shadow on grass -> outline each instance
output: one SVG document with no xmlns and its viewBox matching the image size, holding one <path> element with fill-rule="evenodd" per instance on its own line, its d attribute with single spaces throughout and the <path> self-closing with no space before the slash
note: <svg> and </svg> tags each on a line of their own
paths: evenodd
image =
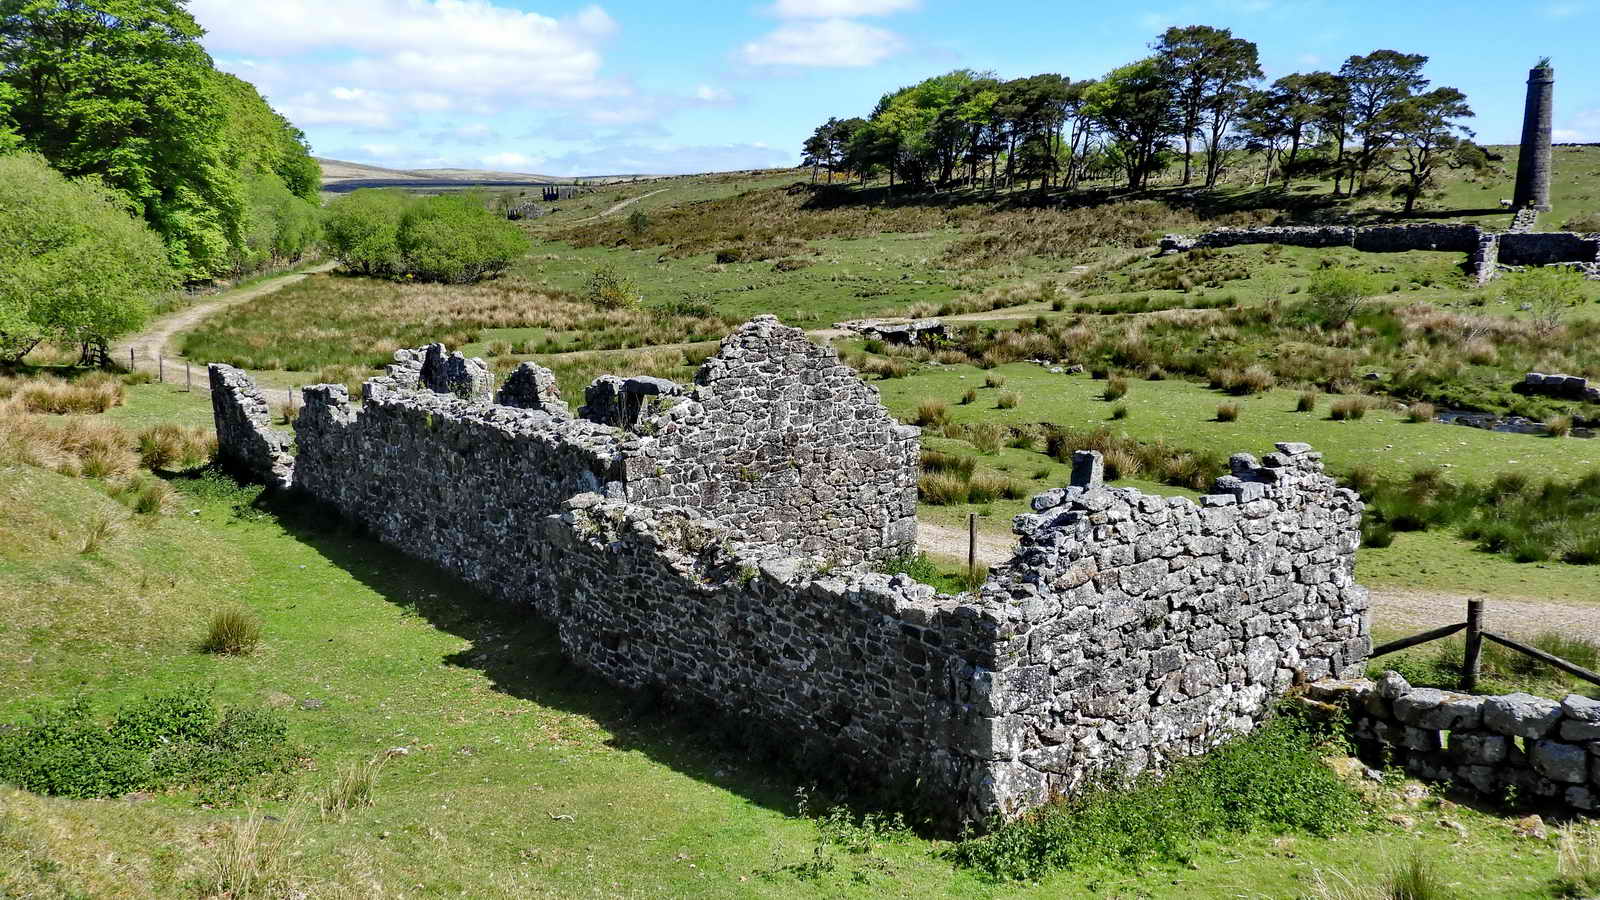
<svg viewBox="0 0 1600 900">
<path fill-rule="evenodd" d="M 270 518 L 294 538 L 396 606 L 425 619 L 436 628 L 471 643 L 471 647 L 442 657 L 445 664 L 484 673 L 495 690 L 519 699 L 593 719 L 611 734 L 606 744 L 618 750 L 637 751 L 679 773 L 735 793 L 757 805 L 784 814 L 794 814 L 797 789 L 819 787 L 842 798 L 851 787 L 821 767 L 801 771 L 785 753 L 781 736 L 760 740 L 770 729 L 720 716 L 713 710 L 658 691 L 631 690 L 612 684 L 565 658 L 555 625 L 527 607 L 512 606 L 492 598 L 457 577 L 386 546 L 327 507 L 306 498 L 240 485 L 218 471 L 163 475 L 181 489 L 203 497 L 232 503 L 236 518 Z"/>
</svg>

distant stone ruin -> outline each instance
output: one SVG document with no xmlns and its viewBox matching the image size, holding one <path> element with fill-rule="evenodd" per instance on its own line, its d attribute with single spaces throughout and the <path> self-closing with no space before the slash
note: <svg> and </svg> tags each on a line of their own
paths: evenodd
<svg viewBox="0 0 1600 900">
<path fill-rule="evenodd" d="M 570 414 L 548 371 L 524 363 L 489 403 L 479 376 L 481 363 L 430 349 L 401 352 L 386 376 L 368 381 L 359 407 L 338 384 L 306 387 L 291 461 L 279 456 L 290 437 L 270 430 L 247 375 L 225 366 L 211 366 L 219 440 L 230 464 L 328 504 L 408 555 L 440 566 L 505 602 L 529 606 L 555 623 L 565 654 L 614 682 L 713 708 L 794 756 L 866 785 L 897 785 L 952 826 L 1018 814 L 1102 778 L 1155 770 L 1250 730 L 1293 683 L 1360 673 L 1369 650 L 1366 592 L 1352 580 L 1362 503 L 1324 474 L 1319 453 L 1287 442 L 1260 460 L 1241 454 L 1200 502 L 1106 487 L 1096 453 L 1078 459 L 1072 486 L 1045 491 L 1015 523 L 1020 549 L 973 592 L 952 595 L 874 568 L 915 550 L 919 430 L 893 421 L 872 387 L 798 330 L 761 316 L 731 334 L 688 386 L 616 378 L 586 393 L 587 418 Z"/>
<path fill-rule="evenodd" d="M 854 320 L 834 323 L 836 329 L 853 331 L 868 339 L 874 339 L 897 345 L 910 345 L 934 343 L 946 337 L 947 331 L 942 319 L 932 318 L 912 320 L 890 320 L 876 319 Z"/>
<path fill-rule="evenodd" d="M 1275 226 L 1219 229 L 1197 235 L 1168 234 L 1159 242 L 1163 256 L 1201 248 L 1221 248 L 1251 244 L 1274 244 L 1316 248 L 1351 247 L 1359 251 L 1381 253 L 1419 250 L 1452 251 L 1468 254 L 1468 272 L 1480 286 L 1487 283 L 1503 270 L 1530 266 L 1569 265 L 1593 277 L 1600 277 L 1600 234 L 1582 235 L 1566 232 L 1496 232 L 1473 225 L 1445 223 L 1418 223 L 1414 224 L 1363 226 Z"/>
</svg>

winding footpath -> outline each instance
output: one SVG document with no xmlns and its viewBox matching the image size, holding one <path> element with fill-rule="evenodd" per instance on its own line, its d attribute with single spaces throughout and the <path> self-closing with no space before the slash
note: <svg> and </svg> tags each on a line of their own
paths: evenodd
<svg viewBox="0 0 1600 900">
<path fill-rule="evenodd" d="M 131 349 L 135 370 L 156 374 L 164 364 L 169 373 L 178 371 L 185 363 L 204 366 L 169 351 L 170 345 L 179 334 L 196 326 L 211 315 L 270 294 L 303 280 L 311 275 L 332 271 L 337 264 L 331 261 L 301 271 L 271 278 L 249 287 L 224 292 L 196 302 L 183 309 L 152 322 L 146 330 L 114 344 L 110 351 L 112 360 L 119 364 L 128 359 Z M 289 391 L 263 388 L 262 392 L 270 404 L 285 404 L 289 403 Z M 202 371 L 196 381 L 196 388 L 208 391 L 208 382 Z"/>
</svg>

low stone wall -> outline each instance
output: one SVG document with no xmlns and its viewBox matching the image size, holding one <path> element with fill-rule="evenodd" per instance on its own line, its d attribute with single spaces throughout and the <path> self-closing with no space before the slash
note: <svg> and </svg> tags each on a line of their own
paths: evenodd
<svg viewBox="0 0 1600 900">
<path fill-rule="evenodd" d="M 1541 266 L 1568 263 L 1600 263 L 1600 235 L 1583 235 L 1567 232 L 1530 232 L 1501 235 L 1498 262 L 1503 265 L 1520 266 Z"/>
<path fill-rule="evenodd" d="M 1600 386 L 1591 385 L 1586 378 L 1579 376 L 1530 372 L 1525 375 L 1524 381 L 1512 388 L 1520 393 L 1546 396 L 1562 399 L 1600 403 Z"/>
<path fill-rule="evenodd" d="M 1416 777 L 1446 784 L 1497 802 L 1513 795 L 1556 803 L 1583 812 L 1600 807 L 1600 702 L 1572 694 L 1560 702 L 1520 693 L 1502 696 L 1478 696 L 1412 686 L 1392 671 L 1375 684 L 1369 680 L 1327 681 L 1308 686 L 1308 699 L 1348 710 L 1352 735 L 1362 756 L 1374 765 L 1397 764 Z"/>
<path fill-rule="evenodd" d="M 1318 248 L 1346 246 L 1365 252 L 1400 252 L 1418 250 L 1450 251 L 1468 253 L 1468 271 L 1480 286 L 1491 281 L 1503 266 L 1580 265 L 1588 274 L 1600 268 L 1600 235 L 1579 235 L 1566 232 L 1494 232 L 1474 225 L 1443 223 L 1419 223 L 1360 227 L 1340 226 L 1274 226 L 1243 228 L 1222 228 L 1196 235 L 1167 235 L 1160 243 L 1161 253 L 1168 254 L 1199 248 L 1218 248 L 1254 244 L 1274 244 Z"/>
<path fill-rule="evenodd" d="M 949 597 L 904 577 L 873 574 L 871 562 L 915 547 L 916 429 L 898 425 L 832 353 L 765 317 L 738 330 L 702 369 L 692 393 L 627 430 L 569 416 L 540 372 L 524 372 L 510 394 L 540 409 L 487 404 L 474 378 L 429 385 L 413 352 L 366 386 L 361 407 L 351 405 L 342 385 L 306 388 L 291 483 L 410 555 L 445 568 L 496 597 L 531 608 L 555 621 L 566 654 L 614 681 L 706 704 L 771 742 L 864 784 L 899 784 L 952 825 L 1018 814 L 1100 777 L 1158 769 L 1251 729 L 1289 684 L 1359 671 L 1367 652 L 1366 594 L 1351 578 L 1361 507 L 1357 496 L 1336 486 L 1308 446 L 1284 443 L 1259 462 L 1244 454 L 1200 503 L 1103 486 L 1095 453 L 1078 460 L 1072 487 L 1046 491 L 1015 524 L 1021 549 L 974 592 Z M 247 377 L 219 385 L 219 439 L 241 453 L 256 437 L 229 424 L 250 401 Z"/>
</svg>

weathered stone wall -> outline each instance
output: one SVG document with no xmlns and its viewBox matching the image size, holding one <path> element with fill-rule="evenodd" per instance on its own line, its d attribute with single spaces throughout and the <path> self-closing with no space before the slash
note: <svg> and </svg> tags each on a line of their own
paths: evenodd
<svg viewBox="0 0 1600 900">
<path fill-rule="evenodd" d="M 877 391 L 839 361 L 835 350 L 814 344 L 800 331 L 763 315 L 732 334 L 696 376 L 696 389 L 685 400 L 639 420 L 637 442 L 625 448 L 627 497 L 637 503 L 687 507 L 767 543 L 846 562 L 902 556 L 915 551 L 919 429 L 899 424 L 884 410 Z"/>
<path fill-rule="evenodd" d="M 1510 794 L 1557 803 L 1583 812 L 1600 808 L 1600 701 L 1571 694 L 1561 702 L 1519 693 L 1502 696 L 1478 696 L 1412 686 L 1392 671 L 1375 684 L 1365 679 L 1321 682 L 1308 686 L 1307 699 L 1349 710 L 1352 735 L 1362 756 L 1375 765 L 1397 764 L 1416 777 L 1451 785 L 1489 800 L 1502 800 Z"/>
<path fill-rule="evenodd" d="M 978 676 L 989 684 L 981 746 L 991 761 L 982 803 L 1012 813 L 1080 787 L 1100 773 L 1161 769 L 1169 758 L 1198 754 L 1252 728 L 1291 683 L 1360 672 L 1369 650 L 1366 591 L 1352 580 L 1362 506 L 1357 496 L 1324 475 L 1320 456 L 1302 444 L 1282 443 L 1259 463 L 1246 453 L 1233 457 L 1232 469 L 1200 503 L 1099 486 L 1053 490 L 1033 499 L 1034 514 L 1017 519 L 1021 550 L 980 590 L 981 606 L 1001 620 L 995 670 Z"/>
<path fill-rule="evenodd" d="M 270 406 L 247 374 L 231 366 L 211 363 L 208 369 L 215 426 L 218 438 L 218 458 L 224 467 L 247 479 L 257 481 L 276 488 L 286 488 L 291 484 L 294 459 L 290 453 L 291 435 L 270 428 Z"/>
<path fill-rule="evenodd" d="M 1501 235 L 1498 260 L 1502 265 L 1525 266 L 1541 266 L 1572 262 L 1585 263 L 1600 262 L 1600 235 L 1581 235 L 1568 232 L 1531 232 Z"/>
<path fill-rule="evenodd" d="M 555 621 L 570 658 L 623 685 L 648 686 L 707 704 L 774 742 L 865 783 L 914 785 L 923 806 L 942 811 L 950 824 L 1016 814 L 1105 774 L 1130 774 L 1205 750 L 1251 728 L 1288 684 L 1357 670 L 1368 649 L 1364 593 L 1350 578 L 1361 504 L 1322 473 L 1320 457 L 1304 445 L 1283 444 L 1260 463 L 1244 455 L 1200 504 L 1100 485 L 1093 455 L 1074 468 L 1075 487 L 1046 492 L 1016 524 L 1022 549 L 975 592 L 949 597 L 905 578 L 871 574 L 866 563 L 915 540 L 916 430 L 897 425 L 836 357 L 768 318 L 740 328 L 702 370 L 692 395 L 624 430 L 539 409 L 494 405 L 431 390 L 421 380 L 419 354 L 403 352 L 388 376 L 368 382 L 358 409 L 339 385 L 306 388 L 292 483 L 412 556 L 442 566 L 501 599 L 530 606 Z M 220 438 L 229 443 L 250 438 L 231 429 L 219 411 Z M 554 408 L 534 371 L 525 386 Z M 741 491 L 773 509 L 742 507 Z"/>
</svg>

